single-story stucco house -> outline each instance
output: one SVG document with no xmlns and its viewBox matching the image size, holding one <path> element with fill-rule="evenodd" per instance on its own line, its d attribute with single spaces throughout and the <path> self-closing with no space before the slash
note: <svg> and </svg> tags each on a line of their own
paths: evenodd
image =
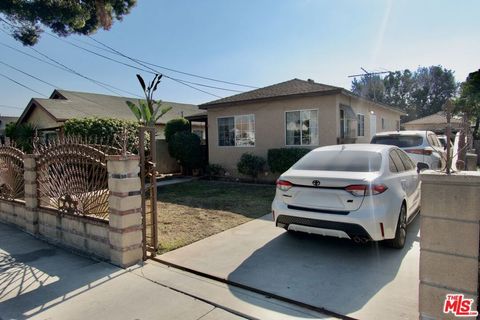
<svg viewBox="0 0 480 320">
<path fill-rule="evenodd" d="M 346 143 L 369 143 L 373 135 L 378 132 L 400 130 L 400 116 L 406 114 L 399 109 L 362 98 L 343 88 L 317 83 L 312 80 L 294 79 L 287 81 L 203 104 L 198 107 L 207 111 L 203 122 L 207 123 L 209 163 L 222 165 L 233 176 L 239 176 L 236 167 L 242 153 L 250 153 L 266 158 L 268 150 L 273 148 L 294 147 L 314 148 L 328 145 Z M 201 114 L 190 119 L 200 121 Z"/>
<path fill-rule="evenodd" d="M 52 92 L 50 99 L 32 98 L 18 120 L 18 124 L 25 123 L 30 123 L 36 126 L 40 130 L 45 133 L 57 134 L 62 132 L 64 122 L 70 119 L 79 118 L 95 117 L 104 118 L 111 118 L 136 121 L 135 117 L 125 102 L 130 101 L 137 104 L 138 98 L 121 97 L 83 92 L 77 92 L 57 89 Z M 166 122 L 172 119 L 192 115 L 200 111 L 196 105 L 162 101 L 162 106 L 170 106 L 173 108 L 159 119 L 156 125 L 158 129 L 157 139 L 164 139 L 164 129 Z M 192 131 L 204 138 L 205 133 L 203 124 L 194 122 L 192 125 Z"/>
<path fill-rule="evenodd" d="M 441 134 L 445 133 L 447 122 L 446 115 L 444 111 L 440 111 L 440 112 L 421 118 L 406 122 L 401 125 L 406 129 L 404 130 L 425 130 L 432 131 L 436 133 Z M 451 117 L 451 127 L 453 132 L 459 131 L 462 127 L 462 119 L 458 117 Z"/>
</svg>

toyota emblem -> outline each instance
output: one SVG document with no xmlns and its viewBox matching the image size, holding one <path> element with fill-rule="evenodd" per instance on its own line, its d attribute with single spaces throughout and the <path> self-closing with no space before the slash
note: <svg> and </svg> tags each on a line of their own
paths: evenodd
<svg viewBox="0 0 480 320">
<path fill-rule="evenodd" d="M 312 182 L 313 186 L 318 187 L 319 187 L 321 183 L 320 182 L 319 180 L 313 180 Z"/>
</svg>

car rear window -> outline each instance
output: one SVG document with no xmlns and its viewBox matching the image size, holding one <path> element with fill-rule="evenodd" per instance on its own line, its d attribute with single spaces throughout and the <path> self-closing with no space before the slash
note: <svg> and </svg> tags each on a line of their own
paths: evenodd
<svg viewBox="0 0 480 320">
<path fill-rule="evenodd" d="M 370 143 L 375 144 L 393 145 L 402 148 L 414 147 L 419 146 L 423 144 L 423 137 L 415 135 L 390 135 L 386 136 L 375 136 Z"/>
<path fill-rule="evenodd" d="M 365 151 L 343 150 L 326 150 L 324 151 L 317 151 L 311 152 L 298 161 L 292 168 L 298 170 L 338 171 L 365 172 L 375 172 L 380 170 L 382 159 L 381 154 L 377 152 Z"/>
</svg>

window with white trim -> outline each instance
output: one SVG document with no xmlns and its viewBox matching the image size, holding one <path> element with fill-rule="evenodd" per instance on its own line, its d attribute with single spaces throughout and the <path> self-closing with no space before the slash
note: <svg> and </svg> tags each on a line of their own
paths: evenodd
<svg viewBox="0 0 480 320">
<path fill-rule="evenodd" d="M 255 116 L 252 114 L 248 115 L 242 115 L 230 117 L 217 118 L 218 128 L 218 140 L 219 146 L 229 146 L 248 147 L 255 146 Z"/>
<path fill-rule="evenodd" d="M 318 136 L 318 114 L 317 110 L 301 110 L 299 111 L 292 111 L 286 112 L 286 145 L 318 145 L 319 141 Z"/>
<path fill-rule="evenodd" d="M 357 136 L 362 137 L 365 135 L 365 116 L 362 114 L 357 114 Z"/>
</svg>

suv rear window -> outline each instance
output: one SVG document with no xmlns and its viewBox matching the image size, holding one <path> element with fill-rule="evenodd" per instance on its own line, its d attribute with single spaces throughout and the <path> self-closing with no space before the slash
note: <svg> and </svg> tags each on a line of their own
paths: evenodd
<svg viewBox="0 0 480 320">
<path fill-rule="evenodd" d="M 402 148 L 414 147 L 419 146 L 423 144 L 423 137 L 415 135 L 389 135 L 385 136 L 375 136 L 370 143 L 375 144 L 393 145 Z"/>
<path fill-rule="evenodd" d="M 381 153 L 366 151 L 340 150 L 326 150 L 324 151 L 319 151 L 311 152 L 297 162 L 292 168 L 296 170 L 308 170 L 331 171 L 369 172 L 375 172 L 380 170 L 382 159 Z"/>
</svg>

